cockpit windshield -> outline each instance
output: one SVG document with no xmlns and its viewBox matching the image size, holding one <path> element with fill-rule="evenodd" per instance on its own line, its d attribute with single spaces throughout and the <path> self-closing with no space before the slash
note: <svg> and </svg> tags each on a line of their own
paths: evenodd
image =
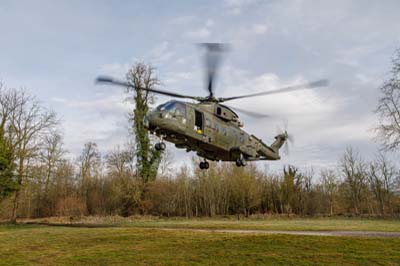
<svg viewBox="0 0 400 266">
<path fill-rule="evenodd" d="M 175 101 L 170 101 L 157 107 L 157 110 L 161 111 L 168 112 L 176 116 L 186 117 L 186 106 L 184 103 Z"/>
</svg>

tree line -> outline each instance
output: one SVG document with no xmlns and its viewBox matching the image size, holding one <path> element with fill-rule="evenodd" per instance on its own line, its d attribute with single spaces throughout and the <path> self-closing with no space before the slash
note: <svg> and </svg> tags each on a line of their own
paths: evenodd
<svg viewBox="0 0 400 266">
<path fill-rule="evenodd" d="M 358 152 L 348 148 L 343 155 L 336 169 L 325 169 L 317 174 L 312 171 L 301 171 L 293 166 L 286 166 L 280 174 L 261 170 L 253 164 L 240 168 L 228 163 L 211 163 L 209 171 L 202 171 L 197 168 L 198 161 L 193 158 L 193 167 L 185 164 L 176 170 L 170 169 L 171 160 L 163 159 L 157 178 L 144 182 L 139 175 L 132 152 L 133 147 L 124 148 L 118 147 L 104 156 L 100 155 L 96 143 L 90 142 L 85 145 L 79 158 L 75 161 L 64 159 L 60 135 L 51 136 L 35 162 L 30 163 L 19 189 L 18 217 L 76 216 L 91 215 L 119 215 L 124 216 L 137 215 L 179 216 L 190 217 L 228 215 L 248 216 L 254 214 L 276 214 L 310 216 L 319 215 L 347 215 L 396 216 L 400 215 L 400 197 L 394 190 L 399 179 L 399 170 L 381 154 L 372 162 L 363 161 Z M 10 197 L 1 203 L 1 218 L 9 218 L 13 213 L 15 197 Z"/>
<path fill-rule="evenodd" d="M 85 143 L 79 158 L 69 159 L 63 145 L 63 136 L 57 131 L 60 123 L 54 112 L 43 107 L 37 99 L 23 90 L 10 89 L 0 84 L 0 218 L 16 222 L 16 218 L 31 217 L 96 215 L 118 215 L 127 216 L 136 214 L 189 217 L 227 215 L 248 216 L 254 214 L 315 215 L 361 215 L 398 216 L 400 212 L 400 197 L 399 193 L 400 171 L 381 151 L 372 162 L 363 160 L 359 152 L 350 147 L 346 148 L 335 169 L 324 169 L 319 172 L 300 170 L 294 166 L 287 166 L 280 172 L 271 172 L 259 169 L 254 163 L 242 168 L 229 163 L 212 163 L 207 171 L 197 169 L 198 159 L 193 159 L 193 165 L 184 165 L 177 169 L 171 169 L 173 159 L 170 154 L 160 152 L 153 148 L 153 141 L 144 128 L 143 118 L 153 100 L 152 95 L 137 88 L 150 88 L 158 84 L 152 67 L 140 63 L 131 67 L 126 78 L 137 89 L 128 89 L 127 93 L 135 104 L 130 116 L 132 124 L 132 137 L 124 147 L 118 146 L 104 155 L 100 154 L 98 145 L 93 142 Z M 394 60 L 393 77 L 381 87 L 382 97 L 376 110 L 381 119 L 377 128 L 377 135 L 389 150 L 395 151 L 399 144 L 400 128 L 400 96 L 398 58 Z"/>
</svg>

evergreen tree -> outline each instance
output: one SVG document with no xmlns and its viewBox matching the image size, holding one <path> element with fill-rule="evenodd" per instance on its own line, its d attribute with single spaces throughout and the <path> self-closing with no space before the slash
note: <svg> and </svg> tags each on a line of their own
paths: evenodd
<svg viewBox="0 0 400 266">
<path fill-rule="evenodd" d="M 128 82 L 133 85 L 134 88 L 128 88 L 128 92 L 134 92 L 133 101 L 135 105 L 132 116 L 133 126 L 133 130 L 135 134 L 136 149 L 136 153 L 138 173 L 144 184 L 155 179 L 161 159 L 162 152 L 157 150 L 153 147 L 148 133 L 144 125 L 144 118 L 149 109 L 149 105 L 153 100 L 152 95 L 147 91 L 142 90 L 141 88 L 152 88 L 160 83 L 154 74 L 154 70 L 151 66 L 141 63 L 137 63 L 128 71 L 127 76 Z"/>
<path fill-rule="evenodd" d="M 12 158 L 12 152 L 8 145 L 4 135 L 4 129 L 0 127 L 0 200 L 5 198 L 9 195 L 16 190 L 16 184 L 14 176 L 14 171 L 15 165 Z"/>
</svg>

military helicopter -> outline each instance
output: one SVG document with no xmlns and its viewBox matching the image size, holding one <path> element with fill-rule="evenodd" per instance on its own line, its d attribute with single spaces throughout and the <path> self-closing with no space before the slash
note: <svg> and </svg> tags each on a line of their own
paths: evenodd
<svg viewBox="0 0 400 266">
<path fill-rule="evenodd" d="M 229 97 L 215 97 L 213 87 L 219 60 L 220 54 L 225 48 L 223 44 L 215 43 L 201 44 L 207 49 L 205 58 L 207 74 L 207 90 L 209 94 L 203 97 L 179 94 L 174 92 L 151 88 L 138 88 L 142 90 L 175 98 L 192 99 L 195 103 L 172 100 L 160 105 L 146 115 L 144 121 L 145 126 L 150 133 L 154 134 L 160 138 L 160 142 L 155 144 L 155 149 L 163 151 L 166 147 L 164 141 L 174 143 L 177 148 L 184 149 L 188 152 L 193 151 L 204 160 L 199 163 L 200 169 L 209 169 L 209 164 L 207 160 L 216 161 L 234 161 L 238 167 L 246 166 L 246 161 L 269 160 L 280 160 L 280 148 L 291 139 L 290 135 L 285 131 L 275 136 L 275 141 L 270 145 L 265 144 L 262 140 L 253 135 L 249 134 L 242 129 L 243 124 L 234 110 L 252 116 L 261 117 L 265 116 L 256 113 L 227 106 L 221 103 L 234 100 L 252 97 L 282 93 L 299 90 L 328 86 L 328 80 L 321 80 L 305 84 L 251 94 Z M 97 83 L 110 84 L 134 88 L 133 84 L 106 76 L 100 76 L 96 79 Z"/>
</svg>

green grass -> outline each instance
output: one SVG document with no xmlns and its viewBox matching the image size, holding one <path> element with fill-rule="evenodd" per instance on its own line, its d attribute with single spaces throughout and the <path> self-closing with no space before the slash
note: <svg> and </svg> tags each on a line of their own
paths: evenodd
<svg viewBox="0 0 400 266">
<path fill-rule="evenodd" d="M 213 229 L 237 229 L 269 230 L 312 231 L 370 231 L 393 232 L 400 232 L 400 219 L 371 219 L 349 218 L 295 218 L 291 219 L 287 218 L 255 219 L 236 220 L 230 219 L 223 219 L 141 219 L 119 222 L 118 224 L 122 226 L 139 227 L 170 228 L 190 228 Z"/>
<path fill-rule="evenodd" d="M 85 228 L 52 227 L 47 226 L 19 225 L 15 226 L 0 226 L 0 265 L 346 265 L 400 265 L 400 239 L 358 238 L 310 236 L 267 235 L 248 235 L 229 233 L 218 233 L 179 231 L 167 231 L 129 227 Z"/>
</svg>

